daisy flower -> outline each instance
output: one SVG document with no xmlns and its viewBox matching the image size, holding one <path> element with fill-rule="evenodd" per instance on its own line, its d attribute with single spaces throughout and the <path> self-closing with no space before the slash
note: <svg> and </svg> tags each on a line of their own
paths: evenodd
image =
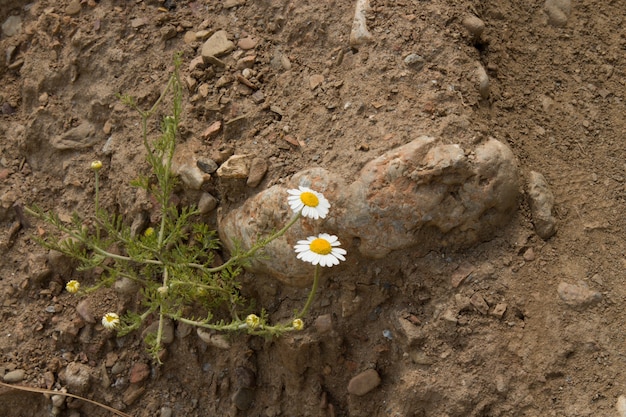
<svg viewBox="0 0 626 417">
<path fill-rule="evenodd" d="M 317 236 L 313 236 L 309 237 L 305 240 L 298 241 L 294 248 L 297 254 L 297 258 L 315 265 L 319 265 L 323 267 L 337 265 L 341 261 L 345 261 L 346 250 L 339 247 L 340 243 L 336 236 L 322 233 Z"/>
<path fill-rule="evenodd" d="M 120 319 L 118 315 L 119 314 L 109 312 L 104 315 L 102 319 L 102 325 L 107 329 L 115 329 L 120 323 Z"/>
<path fill-rule="evenodd" d="M 70 280 L 66 285 L 66 290 L 70 293 L 77 293 L 80 287 L 80 282 L 76 280 Z"/>
<path fill-rule="evenodd" d="M 297 213 L 301 213 L 305 217 L 316 219 L 320 218 L 324 219 L 328 213 L 330 206 L 330 204 L 326 198 L 320 193 L 305 187 L 300 186 L 299 189 L 291 189 L 287 191 L 289 195 L 288 202 L 292 210 Z"/>
</svg>

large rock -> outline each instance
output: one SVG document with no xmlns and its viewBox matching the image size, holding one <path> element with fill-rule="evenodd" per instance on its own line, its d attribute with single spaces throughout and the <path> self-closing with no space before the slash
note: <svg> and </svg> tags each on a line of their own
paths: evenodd
<svg viewBox="0 0 626 417">
<path fill-rule="evenodd" d="M 516 206 L 518 191 L 518 170 L 512 153 L 508 147 L 494 139 L 488 140 L 476 147 L 475 151 L 465 151 L 458 145 L 438 144 L 434 138 L 423 136 L 405 145 L 390 151 L 366 165 L 356 181 L 350 186 L 344 202 L 346 210 L 338 222 L 343 233 L 360 239 L 360 252 L 368 257 L 380 258 L 392 251 L 417 245 L 424 253 L 434 247 L 459 247 L 471 245 L 493 237 L 500 228 L 507 223 Z"/>
<path fill-rule="evenodd" d="M 338 200 L 338 193 L 345 189 L 345 185 L 323 168 L 314 168 L 296 173 L 286 186 L 276 185 L 260 193 L 248 200 L 240 207 L 224 215 L 220 212 L 218 217 L 220 238 L 229 250 L 234 250 L 237 242 L 244 251 L 250 249 L 260 238 L 264 238 L 281 229 L 295 216 L 287 202 L 287 190 L 301 186 L 309 187 L 323 193 L 331 203 L 330 213 L 326 220 L 316 220 L 300 218 L 285 234 L 268 245 L 250 265 L 252 270 L 271 274 L 287 284 L 298 286 L 306 286 L 313 278 L 314 266 L 297 259 L 293 247 L 297 241 L 321 232 L 333 233 L 336 229 L 333 203 Z"/>
<path fill-rule="evenodd" d="M 269 236 L 272 231 L 279 230 L 294 216 L 287 203 L 287 189 L 306 186 L 323 193 L 331 204 L 329 216 L 323 220 L 300 219 L 281 237 L 266 247 L 265 256 L 254 260 L 251 266 L 252 270 L 268 273 L 291 285 L 307 285 L 312 277 L 313 267 L 297 259 L 292 247 L 297 241 L 320 232 L 337 234 L 345 249 L 353 239 L 360 242 L 359 251 L 367 257 L 380 258 L 394 250 L 415 246 L 423 253 L 437 247 L 459 248 L 490 239 L 508 222 L 517 204 L 518 190 L 518 170 L 513 154 L 507 146 L 494 139 L 487 140 L 472 150 L 465 150 L 459 145 L 441 144 L 431 137 L 420 137 L 412 142 L 390 151 L 368 163 L 352 184 L 346 187 L 337 176 L 321 168 L 310 169 L 296 174 L 287 185 L 277 185 L 260 193 L 237 209 L 219 216 L 219 232 L 224 243 L 231 250 L 239 243 L 244 251 L 250 248 L 262 237 Z"/>
</svg>

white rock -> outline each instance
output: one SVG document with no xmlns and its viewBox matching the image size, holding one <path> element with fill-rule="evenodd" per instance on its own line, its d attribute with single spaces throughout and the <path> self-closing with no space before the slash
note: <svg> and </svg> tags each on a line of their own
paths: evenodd
<svg viewBox="0 0 626 417">
<path fill-rule="evenodd" d="M 218 177 L 226 179 L 246 179 L 249 173 L 252 156 L 250 155 L 244 154 L 242 155 L 234 155 L 232 156 L 218 168 L 217 173 Z"/>
<path fill-rule="evenodd" d="M 622 395 L 621 394 L 618 398 L 616 405 L 617 415 L 619 417 L 626 417 L 626 396 Z"/>
<path fill-rule="evenodd" d="M 350 46 L 356 49 L 362 45 L 372 41 L 372 36 L 367 27 L 366 12 L 370 10 L 369 0 L 357 0 L 356 3 L 355 12 L 350 35 Z"/>
</svg>

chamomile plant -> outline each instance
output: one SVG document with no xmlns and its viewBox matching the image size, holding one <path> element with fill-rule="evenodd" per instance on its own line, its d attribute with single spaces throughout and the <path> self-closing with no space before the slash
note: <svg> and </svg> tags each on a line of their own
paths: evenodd
<svg viewBox="0 0 626 417">
<path fill-rule="evenodd" d="M 46 212 L 38 207 L 28 208 L 28 212 L 52 226 L 58 232 L 47 234 L 38 242 L 45 247 L 62 253 L 76 260 L 80 271 L 99 269 L 99 281 L 89 286 L 72 279 L 66 285 L 67 292 L 78 295 L 91 293 L 104 286 L 110 286 L 119 280 L 132 280 L 140 286 L 141 306 L 138 311 L 103 312 L 101 326 L 121 336 L 138 329 L 147 321 L 158 320 L 157 331 L 146 339 L 150 353 L 159 362 L 165 319 L 171 319 L 202 328 L 218 331 L 242 331 L 252 334 L 271 336 L 305 329 L 304 318 L 310 307 L 318 285 L 320 267 L 331 267 L 345 260 L 346 251 L 341 248 L 338 237 L 323 233 L 297 242 L 293 256 L 316 266 L 312 287 L 305 305 L 284 323 L 270 323 L 265 309 L 254 313 L 250 303 L 241 296 L 241 283 L 237 278 L 249 261 L 272 241 L 281 237 L 302 217 L 324 219 L 329 213 L 330 203 L 320 192 L 304 187 L 287 191 L 286 202 L 295 214 L 282 229 L 260 239 L 248 250 L 234 252 L 226 262 L 216 266 L 215 256 L 221 245 L 217 233 L 202 221 L 196 207 L 178 207 L 172 197 L 178 181 L 171 168 L 181 115 L 182 89 L 179 74 L 180 61 L 176 58 L 175 69 L 166 88 L 153 106 L 147 111 L 141 110 L 130 96 L 121 96 L 122 101 L 138 112 L 141 118 L 142 138 L 151 172 L 130 183 L 147 191 L 155 202 L 159 212 L 150 217 L 160 219 L 141 233 L 133 233 L 123 218 L 100 207 L 100 175 L 106 164 L 100 161 L 93 161 L 89 167 L 94 176 L 94 213 L 83 216 L 75 213 L 70 223 L 63 222 L 55 212 Z M 163 118 L 161 135 L 154 141 L 149 140 L 148 123 L 169 94 L 173 105 L 172 115 Z"/>
</svg>

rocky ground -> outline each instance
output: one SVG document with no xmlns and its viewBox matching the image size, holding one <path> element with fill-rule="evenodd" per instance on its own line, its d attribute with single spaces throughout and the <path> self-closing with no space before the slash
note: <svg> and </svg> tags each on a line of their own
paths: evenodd
<svg viewBox="0 0 626 417">
<path fill-rule="evenodd" d="M 623 2 L 550 0 L 543 2 L 371 0 L 361 19 L 359 8 L 369 2 L 287 0 L 161 1 L 1 0 L 0 75 L 0 374 L 5 382 L 39 388 L 65 389 L 136 416 L 250 415 L 255 416 L 626 416 L 624 279 L 625 99 L 626 38 Z M 94 284 L 93 274 L 74 271 L 62 258 L 39 247 L 32 237 L 47 233 L 46 226 L 25 215 L 21 207 L 37 204 L 66 218 L 93 209 L 93 178 L 88 169 L 91 160 L 102 159 L 102 205 L 132 221 L 154 209 L 128 182 L 147 170 L 137 114 L 118 102 L 118 93 L 131 94 L 144 109 L 153 104 L 168 80 L 177 51 L 183 59 L 184 111 L 176 168 L 184 183 L 176 195 L 184 203 L 201 204 L 205 222 L 234 234 L 247 230 L 251 203 L 296 183 L 310 167 L 338 210 L 324 223 L 345 242 L 347 261 L 325 272 L 304 331 L 273 340 L 241 335 L 228 338 L 229 349 L 208 343 L 182 324 L 171 324 L 164 366 L 150 362 L 140 332 L 118 339 L 91 320 L 112 309 L 132 308 L 136 301 L 107 288 L 80 300 L 62 289 L 70 278 Z M 273 320 L 287 316 L 307 298 L 307 281 L 289 282 L 291 263 L 278 251 L 274 268 L 261 267 L 242 276 L 243 291 L 268 309 Z M 7 416 L 109 416 L 110 412 L 78 400 L 51 398 L 1 386 L 0 414 Z M 243 161 L 244 178 L 230 178 L 223 168 L 234 154 Z M 399 151 L 428 136 L 434 144 L 414 154 Z M 486 146 L 505 150 L 485 154 Z"/>
</svg>

